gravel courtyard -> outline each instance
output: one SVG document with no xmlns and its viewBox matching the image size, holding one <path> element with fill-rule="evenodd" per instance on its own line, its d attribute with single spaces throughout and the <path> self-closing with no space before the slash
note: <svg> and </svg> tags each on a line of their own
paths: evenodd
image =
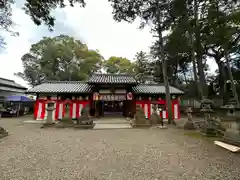
<svg viewBox="0 0 240 180">
<path fill-rule="evenodd" d="M 52 128 L 40 129 L 40 124 L 22 124 L 23 119 L 16 118 L 11 119 L 0 119 L 0 125 L 4 126 L 10 133 L 10 136 L 0 139 L 0 180 L 67 180 L 77 179 L 90 180 L 123 180 L 127 179 L 132 180 L 154 180 L 158 179 L 189 180 L 193 179 L 200 180 L 213 180 L 217 179 L 222 180 L 231 180 L 240 179 L 240 155 L 231 153 L 220 148 L 205 140 L 193 138 L 185 135 L 179 130 L 170 128 L 165 130 L 153 129 L 124 129 L 102 130 L 90 130 L 56 129 Z"/>
</svg>

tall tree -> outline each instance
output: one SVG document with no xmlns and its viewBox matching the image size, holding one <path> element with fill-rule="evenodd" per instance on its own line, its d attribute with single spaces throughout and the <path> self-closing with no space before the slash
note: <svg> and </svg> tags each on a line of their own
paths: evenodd
<svg viewBox="0 0 240 180">
<path fill-rule="evenodd" d="M 155 54 L 159 61 L 161 61 L 165 87 L 166 93 L 166 99 L 168 110 L 168 115 L 169 123 L 173 123 L 171 100 L 170 97 L 169 84 L 167 74 L 167 68 L 166 55 L 164 51 L 164 45 L 162 32 L 169 29 L 171 22 L 171 4 L 166 0 L 158 1 L 160 0 L 146 0 L 148 1 L 140 0 L 133 1 L 129 0 L 109 0 L 113 8 L 114 19 L 118 21 L 122 21 L 122 20 L 130 22 L 134 21 L 138 16 L 142 21 L 141 25 L 142 29 L 145 25 L 151 25 L 153 36 L 157 37 L 156 42 L 158 46 L 156 50 L 156 54 Z"/>
<path fill-rule="evenodd" d="M 81 43 L 80 41 L 68 36 L 62 35 L 52 38 L 44 38 L 37 43 L 32 45 L 29 53 L 23 55 L 22 60 L 24 69 L 24 73 L 15 73 L 19 76 L 28 81 L 30 85 L 34 86 L 40 83 L 44 80 L 76 80 L 74 81 L 82 80 L 86 80 L 90 74 L 99 70 L 103 59 L 99 52 L 93 50 L 89 50 L 86 45 Z"/>
<path fill-rule="evenodd" d="M 117 74 L 121 73 L 134 74 L 135 64 L 133 63 L 129 60 L 127 58 L 119 57 L 118 57 L 113 56 L 108 59 L 109 60 L 104 61 L 103 65 L 104 69 L 108 72 L 107 73 Z"/>
<path fill-rule="evenodd" d="M 212 0 L 208 7 L 208 18 L 203 30 L 205 34 L 205 48 L 207 56 L 214 58 L 214 59 L 218 66 L 219 78 L 218 78 L 220 90 L 220 94 L 226 102 L 227 98 L 226 95 L 230 94 L 226 91 L 225 82 L 230 79 L 232 85 L 232 89 L 233 95 L 236 101 L 238 100 L 236 89 L 232 75 L 230 64 L 231 57 L 239 51 L 240 35 L 239 36 L 240 28 L 240 3 L 237 1 L 231 0 L 227 3 L 222 0 L 218 1 L 216 0 Z M 226 72 L 225 69 L 229 69 Z"/>
<path fill-rule="evenodd" d="M 153 67 L 151 66 L 152 64 L 149 57 L 146 52 L 141 51 L 137 53 L 135 57 L 135 62 L 136 66 L 135 70 L 136 78 L 139 82 L 144 83 L 148 80 L 148 77 L 154 75 L 152 74 L 153 72 Z"/>
</svg>

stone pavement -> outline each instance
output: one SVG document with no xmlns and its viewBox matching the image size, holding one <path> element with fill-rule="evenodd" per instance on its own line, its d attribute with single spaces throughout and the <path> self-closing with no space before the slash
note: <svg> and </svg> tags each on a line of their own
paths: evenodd
<svg viewBox="0 0 240 180">
<path fill-rule="evenodd" d="M 130 124 L 130 121 L 128 121 L 124 118 L 101 118 L 103 119 L 99 119 L 95 121 L 94 120 L 95 125 L 94 129 L 128 129 L 132 128 Z"/>
<path fill-rule="evenodd" d="M 50 128 L 40 129 L 40 124 L 24 124 L 22 119 L 16 118 L 0 120 L 0 125 L 7 129 L 12 134 L 0 140 L 0 179 L 3 180 L 70 180 L 80 179 L 85 180 L 154 180 L 158 179 L 169 180 L 211 180 L 215 179 L 224 180 L 235 180 L 240 179 L 240 158 L 239 154 L 234 154 L 216 146 L 208 141 L 202 139 L 185 136 L 181 130 L 169 127 L 168 129 L 125 129 L 103 130 L 81 130 L 69 128 L 63 129 Z"/>
</svg>

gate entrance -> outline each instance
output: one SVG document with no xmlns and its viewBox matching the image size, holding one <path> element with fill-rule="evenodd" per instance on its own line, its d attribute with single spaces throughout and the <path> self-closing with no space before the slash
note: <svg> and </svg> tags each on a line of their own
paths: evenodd
<svg viewBox="0 0 240 180">
<path fill-rule="evenodd" d="M 123 101 L 104 101 L 103 104 L 103 109 L 105 117 L 107 115 L 123 115 Z"/>
</svg>

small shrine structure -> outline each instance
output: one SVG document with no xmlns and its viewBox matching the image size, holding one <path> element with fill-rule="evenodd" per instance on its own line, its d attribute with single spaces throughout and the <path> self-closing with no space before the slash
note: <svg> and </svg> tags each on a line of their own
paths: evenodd
<svg viewBox="0 0 240 180">
<path fill-rule="evenodd" d="M 139 84 L 133 76 L 122 74 L 93 74 L 86 82 L 74 81 L 47 81 L 28 90 L 27 93 L 36 94 L 37 98 L 34 113 L 34 118 L 37 120 L 41 120 L 46 119 L 48 115 L 47 108 L 49 102 L 54 102 L 54 111 L 52 115 L 53 120 L 61 120 L 66 114 L 66 109 L 67 105 L 70 110 L 68 115 L 74 119 L 78 119 L 81 115 L 82 110 L 87 104 L 89 107 L 89 112 L 91 116 L 100 117 L 117 115 L 127 117 L 132 117 L 136 112 L 136 105 L 140 105 L 144 112 L 146 118 L 150 119 L 150 117 L 153 111 L 153 106 L 156 105 L 162 109 L 158 115 L 165 120 L 168 116 L 166 109 L 165 92 L 165 87 L 161 84 Z M 170 85 L 171 98 L 173 115 L 174 119 L 180 119 L 179 98 L 184 92 Z"/>
</svg>

